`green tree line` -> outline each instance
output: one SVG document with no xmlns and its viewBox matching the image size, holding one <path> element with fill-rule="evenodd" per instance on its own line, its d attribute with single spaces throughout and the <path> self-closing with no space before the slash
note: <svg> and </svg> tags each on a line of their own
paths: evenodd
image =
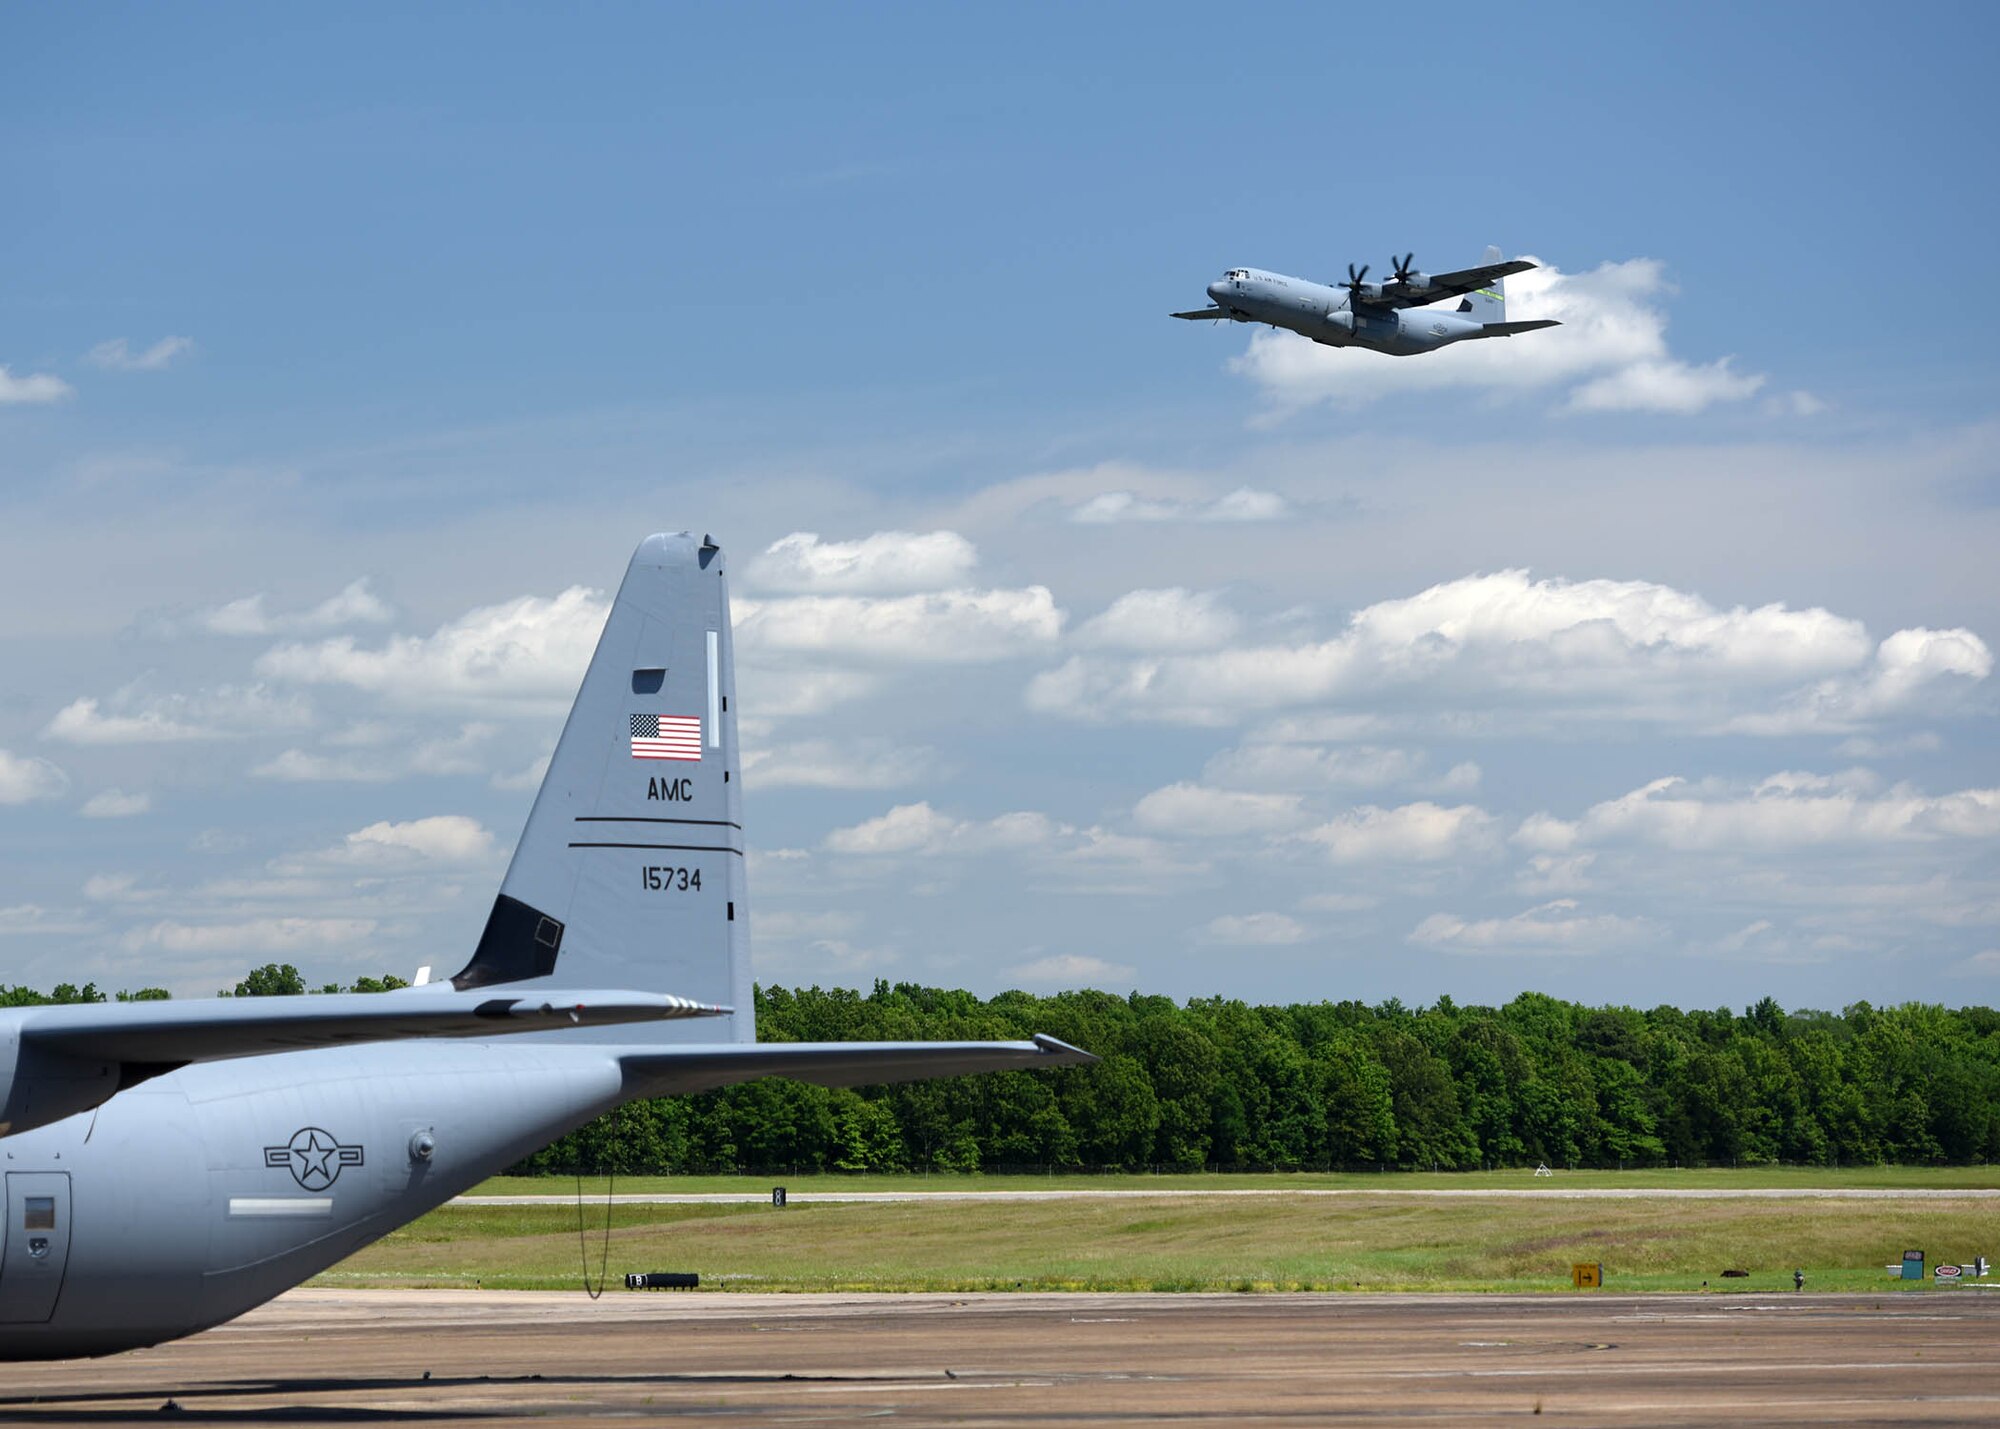
<svg viewBox="0 0 2000 1429">
<path fill-rule="evenodd" d="M 406 980 L 386 972 L 381 978 L 362 976 L 351 984 L 329 983 L 309 989 L 301 973 L 291 964 L 269 963 L 250 972 L 232 988 L 217 991 L 217 997 L 237 997 L 380 992 L 410 986 Z M 0 1007 L 66 1004 L 168 1000 L 172 995 L 163 988 L 147 987 L 134 991 L 122 990 L 108 995 L 91 983 L 78 986 L 62 982 L 47 994 L 27 987 L 0 985 Z"/>
<path fill-rule="evenodd" d="M 1766 1164 L 1963 1164 L 2000 1159 L 2000 1012 L 1919 1004 L 1787 1012 L 1768 997 L 1742 1012 L 1588 1006 L 1528 992 L 1499 1007 L 1345 1002 L 1258 1006 L 1218 997 L 1189 1000 L 1095 992 L 974 994 L 878 981 L 872 990 L 757 988 L 758 1036 L 773 1041 L 995 1039 L 1047 1032 L 1099 1054 L 1098 1065 L 846 1090 L 772 1079 L 703 1094 L 630 1103 L 533 1155 L 517 1170 L 640 1173 L 1051 1169 L 1102 1170 L 1557 1167 L 1592 1168 Z M 267 964 L 221 995 L 254 996 L 307 991 L 291 965 Z M 0 986 L 0 1005 L 107 1000 L 92 984 L 44 993 Z M 317 991 L 385 991 L 402 983 L 386 975 Z M 166 996 L 145 988 L 120 1001 Z"/>
<path fill-rule="evenodd" d="M 877 982 L 873 991 L 757 989 L 759 1038 L 809 1041 L 1014 1038 L 1045 1031 L 1101 1055 L 1099 1065 L 845 1091 L 775 1080 L 622 1107 L 532 1157 L 519 1169 L 626 1173 L 1054 1169 L 1119 1170 L 1555 1167 L 1610 1168 L 1669 1165 L 1971 1163 L 2000 1157 L 2000 1012 L 1913 1004 L 1788 1013 L 1769 997 L 1743 1012 L 1590 1007 L 1531 992 L 1498 1007 L 1349 1002 L 1254 1006 L 1235 999 L 1008 992 L 984 1001 L 967 992 Z"/>
</svg>

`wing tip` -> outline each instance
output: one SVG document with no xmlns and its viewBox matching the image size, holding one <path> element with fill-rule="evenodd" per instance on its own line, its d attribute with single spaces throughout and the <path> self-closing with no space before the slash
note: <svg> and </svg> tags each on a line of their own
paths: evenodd
<svg viewBox="0 0 2000 1429">
<path fill-rule="evenodd" d="M 1034 1033 L 1031 1039 L 1044 1055 L 1061 1058 L 1066 1064 L 1089 1065 L 1100 1062 L 1100 1057 L 1045 1033 Z"/>
</svg>

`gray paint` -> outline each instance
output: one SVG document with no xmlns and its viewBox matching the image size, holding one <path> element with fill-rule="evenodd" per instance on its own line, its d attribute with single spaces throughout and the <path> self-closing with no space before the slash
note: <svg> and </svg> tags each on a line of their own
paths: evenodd
<svg viewBox="0 0 2000 1429">
<path fill-rule="evenodd" d="M 7 1199 L 0 1241 L 0 1359 L 49 1358 L 110 1353 L 184 1335 L 242 1314 L 627 1099 L 693 1092 L 776 1074 L 837 1086 L 1090 1062 L 1090 1055 L 1051 1038 L 996 1043 L 756 1044 L 752 1034 L 732 657 L 721 551 L 685 535 L 650 537 L 634 556 L 501 892 L 562 926 L 553 974 L 460 992 L 448 984 L 381 995 L 12 1010 L 0 1015 L 0 1071 L 14 1130 L 0 1138 Z M 702 714 L 700 761 L 633 759 L 632 714 Z M 649 887 L 648 866 L 702 871 L 700 894 Z M 57 1198 L 53 1233 L 25 1224 L 31 1194 Z M 635 693 L 632 670 L 665 667 L 658 692 Z M 507 925 L 532 939 L 538 922 Z M 712 678 L 708 631 L 717 633 Z"/>
<path fill-rule="evenodd" d="M 523 981 L 510 990 L 530 992 L 559 980 L 601 987 L 672 989 L 688 999 L 735 1007 L 720 1032 L 712 1023 L 659 1033 L 663 1041 L 754 1040 L 734 671 L 724 552 L 686 533 L 649 537 L 634 555 L 500 891 L 564 923 L 560 969 L 550 978 Z M 634 714 L 701 718 L 699 760 L 635 760 L 628 744 Z M 701 877 L 700 893 L 647 889 L 639 871 L 648 867 L 684 870 Z M 664 685 L 653 693 L 633 693 L 634 670 L 665 668 Z M 719 687 L 710 689 L 708 649 L 714 635 Z M 719 727 L 706 716 L 712 699 L 721 712 Z M 616 1039 L 616 1032 L 573 1034 Z"/>
<path fill-rule="evenodd" d="M 1480 266 L 1434 276 L 1418 272 L 1382 283 L 1361 281 L 1353 285 L 1329 285 L 1257 269 L 1235 267 L 1207 287 L 1212 308 L 1171 314 L 1178 319 L 1254 322 L 1288 330 L 1332 347 L 1359 347 L 1393 356 L 1417 355 L 1465 340 L 1511 336 L 1561 324 L 1553 320 L 1507 321 L 1504 306 L 1504 277 L 1538 266 L 1525 260 L 1501 260 L 1499 248 L 1489 248 Z M 1470 305 L 1469 312 L 1433 305 L 1453 300 Z"/>
</svg>

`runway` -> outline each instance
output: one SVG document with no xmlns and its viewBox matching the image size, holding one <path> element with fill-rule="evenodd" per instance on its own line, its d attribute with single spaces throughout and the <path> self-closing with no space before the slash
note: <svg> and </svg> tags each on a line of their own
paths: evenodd
<svg viewBox="0 0 2000 1429">
<path fill-rule="evenodd" d="M 865 1420 L 982 1426 L 1466 1423 L 1518 1418 L 1579 1425 L 1846 1424 L 1989 1424 L 2000 1421 L 2000 1303 L 1968 1292 L 1920 1291 L 1851 1296 L 1428 1296 L 1074 1295 L 867 1296 L 610 1293 L 594 1304 L 578 1293 L 298 1290 L 232 1324 L 179 1343 L 94 1362 L 0 1366 L 0 1422 L 57 1425 L 157 1422 L 170 1399 L 187 1423 L 321 1422 L 475 1424 L 522 1417 L 557 1424 L 640 1417 L 689 1423 L 822 1424 Z"/>
</svg>

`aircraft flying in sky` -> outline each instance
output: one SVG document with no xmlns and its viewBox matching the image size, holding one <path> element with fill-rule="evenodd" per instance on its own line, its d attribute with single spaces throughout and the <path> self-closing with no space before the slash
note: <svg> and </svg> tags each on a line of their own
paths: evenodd
<svg viewBox="0 0 2000 1429">
<path fill-rule="evenodd" d="M 1171 314 L 1179 319 L 1254 322 L 1286 329 L 1332 347 L 1360 347 L 1396 356 L 1424 353 L 1464 340 L 1510 336 L 1559 325 L 1555 319 L 1508 321 L 1505 316 L 1504 277 L 1539 266 L 1526 260 L 1502 261 L 1498 247 L 1489 247 L 1480 266 L 1429 276 L 1412 268 L 1414 253 L 1392 260 L 1390 282 L 1367 282 L 1368 267 L 1349 264 L 1347 283 L 1332 286 L 1252 268 L 1232 268 L 1206 289 L 1215 307 Z M 1432 306 L 1454 298 L 1459 301 L 1452 307 Z"/>
<path fill-rule="evenodd" d="M 243 1314 L 624 1100 L 696 1092 L 776 1074 L 838 1087 L 1096 1060 L 1047 1035 L 1020 1042 L 772 1044 L 754 1040 L 732 643 L 722 550 L 684 533 L 649 537 L 635 552 L 475 952 L 451 980 L 380 994 L 54 1006 L 0 1011 L 0 1144 L 5 1216 L 0 1221 L 0 1360 L 106 1354 L 182 1336 Z"/>
</svg>

